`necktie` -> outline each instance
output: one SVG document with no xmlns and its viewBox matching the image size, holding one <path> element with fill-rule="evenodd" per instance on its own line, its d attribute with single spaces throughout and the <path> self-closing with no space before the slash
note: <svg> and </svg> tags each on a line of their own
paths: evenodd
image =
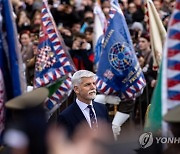
<svg viewBox="0 0 180 154">
<path fill-rule="evenodd" d="M 97 130 L 97 123 L 95 115 L 92 109 L 92 106 L 90 105 L 86 106 L 89 108 L 89 112 L 91 124 L 91 128 L 94 130 Z"/>
</svg>

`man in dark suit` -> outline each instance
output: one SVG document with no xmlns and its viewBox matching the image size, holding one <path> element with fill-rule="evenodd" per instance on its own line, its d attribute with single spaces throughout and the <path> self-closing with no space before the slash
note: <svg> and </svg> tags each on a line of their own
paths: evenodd
<svg viewBox="0 0 180 154">
<path fill-rule="evenodd" d="M 108 113 L 105 105 L 93 101 L 96 96 L 96 91 L 95 74 L 89 71 L 85 70 L 80 70 L 73 74 L 72 81 L 74 92 L 75 92 L 77 97 L 75 102 L 74 102 L 59 115 L 58 119 L 58 123 L 62 126 L 67 130 L 68 136 L 71 138 L 78 126 L 81 124 L 94 130 L 98 129 L 98 124 L 101 120 L 107 122 L 108 122 Z"/>
</svg>

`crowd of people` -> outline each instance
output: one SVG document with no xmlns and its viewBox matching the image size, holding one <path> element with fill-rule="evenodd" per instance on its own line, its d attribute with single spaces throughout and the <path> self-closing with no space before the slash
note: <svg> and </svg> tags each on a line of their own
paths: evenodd
<svg viewBox="0 0 180 154">
<path fill-rule="evenodd" d="M 71 0 L 49 0 L 48 2 L 50 10 L 57 26 L 58 30 L 63 38 L 68 51 L 74 63 L 77 70 L 85 69 L 91 71 L 95 73 L 97 69 L 94 62 L 95 54 L 95 50 L 93 42 L 94 16 L 93 8 L 96 3 L 92 0 L 75 1 Z M 155 87 L 157 75 L 157 70 L 153 70 L 153 61 L 150 42 L 149 33 L 147 30 L 146 25 L 144 11 L 145 7 L 142 0 L 129 0 L 131 1 L 124 0 L 118 0 L 119 4 L 124 15 L 127 23 L 138 59 L 146 79 L 147 85 L 141 97 L 137 98 L 135 109 L 135 118 L 142 117 L 143 122 L 146 109 L 151 99 L 153 88 Z M 24 65 L 25 72 L 28 86 L 33 86 L 34 74 L 35 62 L 35 58 L 37 54 L 37 49 L 39 34 L 39 30 L 41 23 L 41 12 L 42 2 L 38 0 L 12 0 L 12 2 L 16 19 L 17 28 L 19 35 L 19 39 L 21 47 L 21 53 Z M 172 12 L 175 2 L 174 0 L 167 0 L 163 1 L 157 0 L 153 0 L 154 4 L 161 18 L 165 28 L 167 28 L 169 18 Z M 108 20 L 109 16 L 110 5 L 110 1 L 106 0 L 101 0 L 100 2 L 102 10 L 107 20 Z"/>
<path fill-rule="evenodd" d="M 11 151 L 7 150 L 4 151 L 11 154 L 21 153 L 22 154 L 36 154 L 42 153 L 58 154 L 65 153 L 69 154 L 76 153 L 91 154 L 89 153 L 99 154 L 110 153 L 113 149 L 112 143 L 114 143 L 112 130 L 108 127 L 112 125 L 108 118 L 108 112 L 104 107 L 110 107 L 94 102 L 93 99 L 95 98 L 96 88 L 94 76 L 97 69 L 94 61 L 95 55 L 93 40 L 94 30 L 94 18 L 95 16 L 93 10 L 95 3 L 93 0 L 48 0 L 48 4 L 58 30 L 62 37 L 69 53 L 75 66 L 78 71 L 72 77 L 74 92 L 76 95 L 76 102 L 69 102 L 70 106 L 59 115 L 57 121 L 58 125 L 52 125 L 47 128 L 45 125 L 47 124 L 44 116 L 44 110 L 38 110 L 38 112 L 42 112 L 41 117 L 42 127 L 38 128 L 39 130 L 33 137 L 28 139 L 21 134 L 17 134 L 25 141 L 21 145 L 10 142 L 8 136 L 11 132 L 11 130 L 5 134 L 7 145 L 9 144 Z M 126 109 L 128 114 L 132 112 L 133 118 L 136 122 L 142 122 L 144 125 L 146 112 L 151 99 L 154 88 L 156 85 L 158 70 L 153 68 L 153 56 L 151 50 L 150 37 L 146 26 L 144 9 L 146 9 L 142 0 L 118 0 L 119 4 L 124 15 L 130 32 L 136 54 L 145 77 L 147 85 L 141 95 L 131 102 L 123 102 L 118 106 L 120 111 L 124 109 L 122 104 L 130 104 L 130 109 Z M 28 86 L 33 86 L 35 64 L 38 51 L 39 34 L 41 23 L 41 16 L 42 0 L 11 0 L 14 11 L 15 20 L 19 37 L 20 47 L 27 83 Z M 159 14 L 165 28 L 167 29 L 169 19 L 174 7 L 175 1 L 173 0 L 152 0 Z M 108 0 L 101 0 L 100 4 L 107 21 L 109 17 L 110 1 Z M 38 105 L 43 102 L 47 96 L 43 96 L 43 98 L 35 101 Z M 90 128 L 97 127 L 98 122 L 98 130 L 94 132 L 90 131 L 88 125 Z M 32 120 L 32 118 L 27 115 L 22 121 Z M 35 140 L 39 142 L 43 141 L 41 145 L 37 144 L 39 147 L 34 146 Z M 32 105 L 29 109 L 33 108 L 33 112 L 36 116 L 37 111 Z M 12 107 L 7 104 L 7 108 L 12 108 L 17 110 L 17 107 Z M 27 107 L 22 107 L 27 110 L 22 112 L 28 114 Z M 46 144 L 44 143 L 45 139 L 45 134 L 48 139 Z M 13 128 L 19 131 L 25 127 L 24 125 L 23 128 Z M 32 122 L 33 129 L 37 123 Z M 41 136 L 41 141 L 36 139 Z M 25 98 L 24 102 L 28 102 Z M 27 146 L 32 144 L 32 147 Z M 16 122 L 15 126 L 19 124 Z M 40 151 L 37 150 L 41 147 Z M 45 128 L 47 129 L 45 133 Z"/>
</svg>

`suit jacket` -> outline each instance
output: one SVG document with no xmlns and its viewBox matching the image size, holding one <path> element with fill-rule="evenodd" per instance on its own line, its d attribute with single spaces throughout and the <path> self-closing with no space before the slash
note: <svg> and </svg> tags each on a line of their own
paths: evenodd
<svg viewBox="0 0 180 154">
<path fill-rule="evenodd" d="M 83 123 L 83 125 L 85 125 L 90 127 L 84 115 L 79 107 L 76 102 L 73 102 L 70 106 L 63 111 L 62 111 L 58 117 L 58 123 L 61 126 L 65 127 L 65 128 L 67 131 L 69 137 L 71 138 L 73 134 L 77 127 L 78 126 Z M 96 113 L 97 120 L 97 124 L 99 120 L 103 120 L 104 121 L 109 122 L 108 115 L 108 113 L 105 105 L 103 104 L 98 103 L 93 101 L 93 106 Z"/>
</svg>

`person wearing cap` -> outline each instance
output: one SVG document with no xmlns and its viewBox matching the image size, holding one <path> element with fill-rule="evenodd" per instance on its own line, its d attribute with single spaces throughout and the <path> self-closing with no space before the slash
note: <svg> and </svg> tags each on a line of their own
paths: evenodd
<svg viewBox="0 0 180 154">
<path fill-rule="evenodd" d="M 68 137 L 72 138 L 79 125 L 82 124 L 85 126 L 88 126 L 91 130 L 96 131 L 98 128 L 98 124 L 101 120 L 107 122 L 108 124 L 108 113 L 105 105 L 94 101 L 94 99 L 96 96 L 96 86 L 95 79 L 96 75 L 92 72 L 87 70 L 80 70 L 76 72 L 75 72 L 72 78 L 72 81 L 73 89 L 77 97 L 75 101 L 68 107 L 63 111 L 62 111 L 58 117 L 58 122 L 60 126 L 64 127 L 67 132 Z"/>
<path fill-rule="evenodd" d="M 46 143 L 45 137 L 46 133 L 47 121 L 45 111 L 43 104 L 44 100 L 48 97 L 49 91 L 45 88 L 39 88 L 29 92 L 28 92 L 20 96 L 14 98 L 5 103 L 5 108 L 12 113 L 12 117 L 7 118 L 7 125 L 5 129 L 3 140 L 4 144 L 5 144 L 4 153 L 13 154 L 46 154 Z"/>
</svg>

